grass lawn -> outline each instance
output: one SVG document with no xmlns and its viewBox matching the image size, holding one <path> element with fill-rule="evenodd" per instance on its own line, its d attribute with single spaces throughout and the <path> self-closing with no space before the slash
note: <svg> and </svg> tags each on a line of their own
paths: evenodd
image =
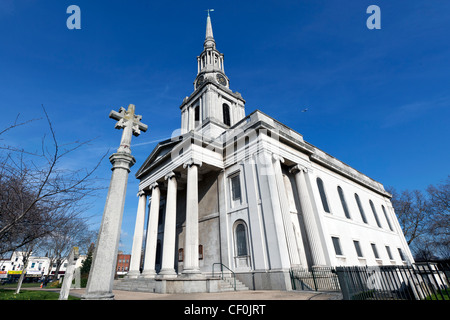
<svg viewBox="0 0 450 320">
<path fill-rule="evenodd" d="M 450 300 L 450 297 L 446 290 L 441 290 L 440 293 L 436 293 L 432 295 L 427 297 L 426 300 Z"/>
<path fill-rule="evenodd" d="M 20 293 L 16 295 L 15 290 L 7 289 L 0 289 L 0 300 L 58 300 L 59 296 L 59 292 L 54 292 L 34 290 L 26 290 L 20 291 Z M 69 295 L 68 300 L 80 300 L 80 298 L 74 297 Z"/>
</svg>

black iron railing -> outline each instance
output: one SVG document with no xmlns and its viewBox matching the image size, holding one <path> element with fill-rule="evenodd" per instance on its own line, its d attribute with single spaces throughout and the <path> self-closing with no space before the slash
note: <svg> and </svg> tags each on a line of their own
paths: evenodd
<svg viewBox="0 0 450 320">
<path fill-rule="evenodd" d="M 221 263 L 213 263 L 212 268 L 212 277 L 214 277 L 214 266 L 216 265 L 220 265 L 221 279 L 224 280 L 224 270 L 222 269 L 226 268 L 232 275 L 234 280 L 234 285 L 233 285 L 235 292 L 236 290 L 236 276 L 234 272 L 225 265 Z"/>
<path fill-rule="evenodd" d="M 409 266 L 391 266 L 337 267 L 336 272 L 344 299 L 349 300 L 450 300 L 449 276 L 450 264 L 422 263 L 417 263 Z"/>
<path fill-rule="evenodd" d="M 337 276 L 333 267 L 313 267 L 311 268 L 292 268 L 290 272 L 293 290 L 303 290 L 326 291 L 340 291 L 339 282 Z"/>
</svg>

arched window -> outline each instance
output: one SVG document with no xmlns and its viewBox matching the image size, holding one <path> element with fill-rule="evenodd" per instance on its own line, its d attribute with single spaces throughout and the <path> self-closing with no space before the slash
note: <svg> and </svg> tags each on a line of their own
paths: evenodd
<svg viewBox="0 0 450 320">
<path fill-rule="evenodd" d="M 387 221 L 389 228 L 392 231 L 394 231 L 389 219 L 386 211 L 384 206 L 382 204 L 382 209 L 384 213 L 386 221 Z"/>
<path fill-rule="evenodd" d="M 382 228 L 379 220 L 378 217 L 375 207 L 372 201 L 373 200 L 369 200 L 370 205 L 374 215 L 376 222 L 378 226 L 378 227 Z"/>
<path fill-rule="evenodd" d="M 323 183 L 323 181 L 319 178 L 316 179 L 321 199 L 324 211 L 328 213 L 330 213 L 330 211 L 327 200 Z"/>
<path fill-rule="evenodd" d="M 339 186 L 337 187 L 339 195 L 344 212 L 346 217 L 349 219 L 351 218 L 350 215 L 345 199 L 343 191 L 341 187 Z"/>
<path fill-rule="evenodd" d="M 239 257 L 244 256 L 248 256 L 247 239 L 247 232 L 245 224 L 241 222 L 236 225 L 235 231 L 236 247 L 236 256 Z"/>
<path fill-rule="evenodd" d="M 227 104 L 223 104 L 222 109 L 223 107 L 223 121 L 225 125 L 229 126 L 231 125 L 230 118 L 230 109 L 228 105 Z"/>
<path fill-rule="evenodd" d="M 364 210 L 360 201 L 360 199 L 358 195 L 358 194 L 355 193 L 355 198 L 361 215 L 363 222 L 367 224 L 367 221 Z"/>
</svg>

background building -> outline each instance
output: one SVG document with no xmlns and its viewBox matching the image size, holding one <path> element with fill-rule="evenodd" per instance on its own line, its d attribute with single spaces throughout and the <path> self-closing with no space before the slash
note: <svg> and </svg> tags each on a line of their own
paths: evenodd
<svg viewBox="0 0 450 320">
<path fill-rule="evenodd" d="M 131 255 L 129 254 L 124 254 L 120 250 L 117 256 L 116 276 L 117 277 L 123 276 L 127 274 L 129 270 L 130 264 Z"/>
</svg>

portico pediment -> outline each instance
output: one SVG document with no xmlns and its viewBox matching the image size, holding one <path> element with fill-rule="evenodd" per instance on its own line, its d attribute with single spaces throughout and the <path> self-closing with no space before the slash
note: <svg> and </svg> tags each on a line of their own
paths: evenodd
<svg viewBox="0 0 450 320">
<path fill-rule="evenodd" d="M 183 135 L 177 137 L 165 140 L 158 143 L 151 153 L 144 162 L 135 175 L 137 179 L 139 179 L 153 168 L 159 164 L 164 159 L 167 154 L 171 153 L 174 148 L 183 141 Z"/>
</svg>

